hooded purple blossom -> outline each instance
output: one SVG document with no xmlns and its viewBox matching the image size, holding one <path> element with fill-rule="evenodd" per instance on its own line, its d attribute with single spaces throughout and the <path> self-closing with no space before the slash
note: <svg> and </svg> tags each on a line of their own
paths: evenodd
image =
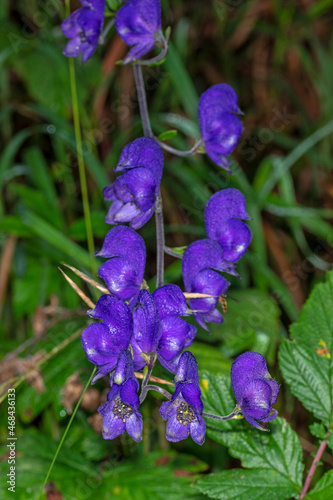
<svg viewBox="0 0 333 500">
<path fill-rule="evenodd" d="M 112 224 L 119 224 L 128 222 L 133 229 L 139 229 L 150 219 L 154 212 L 156 201 L 158 196 L 163 169 L 163 151 L 154 139 L 146 137 L 142 137 L 127 145 L 122 151 L 119 162 L 115 169 L 115 172 L 125 172 L 118 177 L 114 183 L 104 189 L 103 193 L 105 200 L 113 202 L 106 217 L 106 222 Z"/>
<path fill-rule="evenodd" d="M 251 231 L 246 224 L 238 219 L 250 219 L 246 211 L 246 203 L 244 195 L 238 190 L 233 188 L 228 188 L 215 193 L 209 200 L 206 206 L 205 213 L 205 223 L 207 236 L 217 241 L 223 249 L 224 253 L 224 259 L 229 262 L 235 263 L 244 255 L 251 241 L 252 237 Z"/>
<path fill-rule="evenodd" d="M 134 374 L 132 354 L 128 348 L 120 352 L 117 362 L 116 368 L 110 379 L 111 389 L 108 394 L 106 403 L 100 406 L 98 410 L 103 419 L 103 435 L 104 439 L 113 439 L 126 431 L 134 440 L 138 442 L 142 440 L 142 432 L 143 426 L 142 417 L 138 410 L 140 402 L 138 394 L 139 384 Z"/>
<path fill-rule="evenodd" d="M 182 292 L 176 285 L 165 285 L 150 295 L 147 290 L 140 290 L 137 306 L 133 313 L 134 323 L 134 333 L 131 343 L 133 349 L 134 363 L 135 369 L 142 369 L 146 363 L 142 355 L 148 355 L 151 353 L 156 353 L 158 359 L 163 366 L 171 372 L 175 372 L 177 367 L 179 356 L 182 350 L 190 346 L 194 339 L 196 332 L 196 328 L 182 320 L 179 316 L 184 316 L 189 314 L 187 308 L 186 301 Z"/>
<path fill-rule="evenodd" d="M 212 295 L 212 297 L 204 298 L 190 299 L 189 304 L 192 310 L 195 311 L 194 316 L 197 322 L 205 329 L 209 330 L 204 322 L 221 323 L 223 320 L 222 316 L 216 307 L 221 294 L 226 294 L 230 283 L 216 271 L 228 272 L 234 274 L 233 269 L 228 266 L 224 259 L 223 249 L 217 242 L 211 239 L 204 239 L 192 243 L 185 251 L 182 261 L 182 272 L 186 292 L 193 293 L 199 293 Z"/>
<path fill-rule="evenodd" d="M 139 291 L 142 285 L 145 266 L 146 254 L 145 244 L 141 236 L 137 234 L 134 230 L 125 226 L 119 226 L 113 228 L 108 232 L 104 241 L 102 249 L 95 255 L 110 259 L 99 267 L 98 274 L 104 281 L 111 293 L 115 294 L 123 300 L 128 301 L 130 306 L 134 306 L 136 302 Z"/>
<path fill-rule="evenodd" d="M 161 29 L 161 6 L 159 0 L 130 0 L 117 12 L 115 23 L 116 31 L 126 44 L 132 47 L 123 62 L 125 64 L 134 62 L 141 58 L 154 48 L 156 42 L 162 42 L 163 40 Z"/>
<path fill-rule="evenodd" d="M 265 422 L 275 419 L 278 413 L 271 405 L 276 402 L 279 391 L 279 385 L 276 381 L 272 379 L 267 369 L 266 361 L 261 354 L 254 352 L 246 352 L 237 357 L 233 363 L 231 369 L 231 381 L 237 404 L 245 419 L 252 425 L 261 430 L 267 430 L 253 419 Z"/>
<path fill-rule="evenodd" d="M 226 156 L 230 154 L 236 146 L 242 133 L 243 129 L 240 119 L 235 114 L 241 113 L 238 107 L 238 99 L 234 90 L 228 84 L 219 84 L 213 86 L 201 95 L 199 102 L 198 113 L 202 139 L 208 156 L 219 166 L 225 169 L 230 173 L 233 173 L 228 168 L 229 162 Z"/>
<path fill-rule="evenodd" d="M 76 57 L 82 53 L 82 62 L 86 62 L 94 53 L 98 45 L 98 41 L 103 27 L 105 3 L 105 0 L 81 0 L 82 7 L 74 12 L 62 23 L 61 28 L 65 36 L 71 39 L 62 53 L 68 57 Z"/>
<path fill-rule="evenodd" d="M 198 369 L 196 359 L 188 350 L 181 355 L 175 379 L 176 385 L 175 391 L 170 401 L 162 403 L 160 413 L 163 419 L 168 420 L 166 432 L 166 436 L 169 441 L 177 442 L 187 438 L 189 434 L 196 443 L 202 445 L 204 441 L 206 425 L 202 416 L 203 406 L 201 399 L 201 392 L 199 386 Z"/>
<path fill-rule="evenodd" d="M 94 377 L 92 383 L 112 371 L 115 367 L 119 354 L 122 350 L 127 349 L 133 332 L 133 319 L 131 310 L 121 299 L 113 295 L 104 295 L 99 298 L 94 309 L 87 313 L 94 319 L 102 319 L 103 323 L 94 323 L 85 328 L 81 336 L 83 347 L 88 359 L 97 366 L 99 370 Z"/>
</svg>

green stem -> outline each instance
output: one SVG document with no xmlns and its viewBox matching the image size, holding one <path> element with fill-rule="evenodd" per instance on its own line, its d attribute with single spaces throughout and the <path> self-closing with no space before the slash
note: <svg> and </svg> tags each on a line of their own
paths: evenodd
<svg viewBox="0 0 333 500">
<path fill-rule="evenodd" d="M 74 127 L 79 175 L 83 208 L 89 253 L 91 262 L 91 269 L 94 275 L 96 272 L 95 251 L 92 227 L 90 210 L 88 192 L 85 167 L 83 158 L 82 139 L 80 123 L 80 117 L 77 93 L 75 69 L 75 62 L 74 58 L 69 58 L 69 64 L 70 80 L 72 104 Z M 70 1 L 66 0 L 66 15 L 69 15 L 70 9 Z"/>
<path fill-rule="evenodd" d="M 70 428 L 79 407 L 83 397 L 88 388 L 95 373 L 97 369 L 96 367 L 95 367 L 87 383 L 73 412 L 60 442 L 57 449 L 50 466 L 45 479 L 39 495 L 38 500 L 40 500 L 43 494 L 45 486 L 48 480 L 59 453 L 61 449 Z"/>
</svg>

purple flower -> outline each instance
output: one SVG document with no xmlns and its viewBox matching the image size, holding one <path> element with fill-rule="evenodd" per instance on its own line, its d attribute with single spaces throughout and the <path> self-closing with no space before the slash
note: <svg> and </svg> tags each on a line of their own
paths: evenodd
<svg viewBox="0 0 333 500">
<path fill-rule="evenodd" d="M 134 324 L 134 332 L 131 344 L 133 351 L 135 369 L 141 369 L 145 366 L 146 362 L 143 356 L 155 353 L 158 359 L 163 366 L 171 372 L 175 372 L 177 367 L 179 356 L 182 350 L 191 345 L 194 339 L 196 332 L 196 328 L 177 316 L 181 315 L 184 316 L 189 314 L 187 308 L 184 296 L 180 289 L 175 285 L 165 285 L 150 295 L 147 290 L 140 290 L 137 306 L 133 312 Z"/>
<path fill-rule="evenodd" d="M 261 354 L 253 352 L 246 352 L 237 357 L 233 363 L 231 369 L 231 381 L 237 404 L 244 417 L 247 421 L 258 429 L 267 430 L 253 419 L 257 419 L 262 422 L 267 422 L 276 418 L 278 412 L 270 406 L 276 402 L 279 391 L 279 385 L 276 381 L 272 379 L 267 369 L 266 361 Z"/>
<path fill-rule="evenodd" d="M 201 95 L 199 102 L 198 113 L 202 139 L 208 156 L 219 166 L 225 169 L 230 173 L 233 172 L 228 168 L 229 162 L 226 156 L 230 154 L 236 146 L 242 133 L 243 129 L 240 119 L 236 115 L 236 113 L 241 113 L 238 107 L 238 99 L 236 93 L 229 85 L 223 84 L 219 84 L 213 86 Z"/>
<path fill-rule="evenodd" d="M 81 0 L 82 7 L 74 12 L 62 23 L 61 28 L 65 36 L 71 39 L 62 53 L 68 57 L 76 57 L 82 52 L 82 62 L 86 62 L 94 53 L 98 45 L 98 41 L 102 30 L 104 18 L 105 0 Z"/>
<path fill-rule="evenodd" d="M 161 148 L 153 139 L 146 137 L 142 137 L 127 145 L 122 151 L 119 162 L 115 169 L 115 172 L 124 172 L 114 183 L 104 189 L 103 194 L 105 199 L 113 202 L 106 218 L 106 222 L 112 224 L 116 224 L 129 222 L 132 229 L 139 229 L 150 219 L 154 212 L 156 201 L 158 196 L 163 169 L 163 153 Z"/>
<path fill-rule="evenodd" d="M 113 295 L 104 295 L 99 298 L 94 309 L 87 313 L 93 318 L 103 320 L 103 323 L 95 323 L 88 326 L 82 333 L 82 344 L 88 359 L 97 366 L 99 370 L 94 377 L 92 383 L 112 371 L 115 367 L 119 354 L 122 350 L 127 349 L 133 332 L 133 319 L 131 310 L 121 299 Z"/>
<path fill-rule="evenodd" d="M 116 368 L 110 379 L 111 389 L 108 394 L 106 403 L 100 406 L 98 410 L 103 419 L 103 435 L 104 439 L 113 439 L 126 431 L 134 440 L 138 442 L 142 440 L 142 432 L 143 426 L 142 417 L 138 410 L 140 402 L 138 394 L 139 384 L 134 374 L 132 356 L 130 350 L 126 349 L 120 352 L 117 362 Z"/>
<path fill-rule="evenodd" d="M 240 259 L 246 251 L 251 241 L 252 237 L 251 231 L 246 224 L 238 219 L 250 219 L 246 211 L 246 203 L 244 195 L 238 190 L 233 188 L 228 188 L 215 193 L 209 200 L 206 206 L 205 213 L 205 223 L 207 236 L 217 241 L 223 249 L 225 261 L 234 263 Z"/>
<path fill-rule="evenodd" d="M 163 419 L 168 420 L 166 432 L 166 436 L 169 441 L 177 442 L 187 438 L 189 434 L 196 443 L 202 445 L 204 441 L 206 425 L 202 416 L 203 406 L 201 399 L 201 392 L 199 386 L 198 372 L 197 363 L 194 356 L 189 352 L 185 352 L 181 355 L 175 379 L 176 385 L 175 391 L 170 401 L 162 403 L 160 413 Z"/>
<path fill-rule="evenodd" d="M 211 239 L 204 239 L 192 243 L 185 251 L 182 261 L 182 272 L 186 292 L 193 293 L 199 293 L 212 295 L 212 297 L 204 298 L 190 299 L 189 304 L 194 313 L 195 320 L 205 329 L 210 331 L 204 322 L 222 323 L 223 319 L 216 307 L 221 294 L 226 294 L 230 283 L 216 271 L 233 273 L 233 269 L 228 266 L 224 260 L 223 250 L 217 242 Z"/>
<path fill-rule="evenodd" d="M 109 290 L 123 300 L 128 301 L 130 306 L 134 306 L 136 302 L 139 291 L 142 285 L 146 258 L 146 249 L 143 239 L 133 230 L 125 226 L 119 226 L 113 228 L 108 232 L 104 241 L 102 249 L 95 255 L 110 259 L 99 267 L 98 275 L 103 279 Z"/>
<path fill-rule="evenodd" d="M 154 48 L 156 42 L 162 42 L 161 23 L 161 8 L 159 0 L 130 0 L 117 12 L 115 23 L 116 31 L 126 44 L 132 47 L 123 62 L 125 64 L 137 61 Z"/>
</svg>

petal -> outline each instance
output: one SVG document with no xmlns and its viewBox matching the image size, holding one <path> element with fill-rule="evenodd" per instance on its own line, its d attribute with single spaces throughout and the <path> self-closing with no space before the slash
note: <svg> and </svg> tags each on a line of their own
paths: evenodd
<svg viewBox="0 0 333 500">
<path fill-rule="evenodd" d="M 80 54 L 82 46 L 80 38 L 77 36 L 73 38 L 67 43 L 67 44 L 63 52 L 64 55 L 68 57 L 76 57 Z"/>
<path fill-rule="evenodd" d="M 120 224 L 133 221 L 132 220 L 136 217 L 141 214 L 141 210 L 132 202 L 126 203 L 121 205 L 120 209 L 118 208 L 119 206 L 117 202 L 116 202 L 111 205 L 109 210 L 107 216 L 106 222 L 112 224 Z"/>
<path fill-rule="evenodd" d="M 199 387 L 198 367 L 197 362 L 193 354 L 189 351 L 185 351 L 180 358 L 176 375 L 175 380 L 176 383 L 183 382 L 192 382 Z"/>
<path fill-rule="evenodd" d="M 120 352 L 118 357 L 115 371 L 112 377 L 112 383 L 119 385 L 124 384 L 130 377 L 134 377 L 133 364 L 132 354 L 129 349 L 125 349 Z"/>
<path fill-rule="evenodd" d="M 161 29 L 161 8 L 158 0 L 136 0 L 134 7 L 132 2 L 127 3 L 118 11 L 116 16 L 115 25 L 118 35 L 124 40 L 127 45 L 137 44 L 140 39 L 147 39 L 148 36 L 154 41 L 154 33 Z"/>
<path fill-rule="evenodd" d="M 225 267 L 222 248 L 216 241 L 209 239 L 202 239 L 204 240 L 199 240 L 189 245 L 184 254 L 182 261 L 182 272 L 186 291 L 192 291 L 192 283 L 197 274 L 204 269 L 209 268 L 221 271 L 225 271 Z"/>
<path fill-rule="evenodd" d="M 81 30 L 80 25 L 79 27 L 78 21 L 80 14 L 78 9 L 77 11 L 73 12 L 68 18 L 63 21 L 61 25 L 61 29 L 64 35 L 68 38 L 73 38 L 79 34 Z"/>
<path fill-rule="evenodd" d="M 199 124 L 203 136 L 210 133 L 212 128 L 214 130 L 216 121 L 219 121 L 219 117 L 226 112 L 239 113 L 238 102 L 238 98 L 236 93 L 228 84 L 218 84 L 211 87 L 201 95 L 198 106 Z"/>
<path fill-rule="evenodd" d="M 182 395 L 184 399 L 196 412 L 201 413 L 202 413 L 203 408 L 203 404 L 201 400 L 201 392 L 197 384 L 192 383 L 188 383 L 186 384 L 185 384 L 182 390 Z"/>
<path fill-rule="evenodd" d="M 248 226 L 243 222 L 239 220 L 235 219 L 231 219 L 221 226 L 221 231 L 218 240 L 219 244 L 222 246 L 224 253 L 224 257 L 227 261 L 232 262 L 236 262 L 244 255 L 248 248 L 250 244 L 252 238 L 252 234 Z"/>
<path fill-rule="evenodd" d="M 110 230 L 107 234 L 104 241 L 102 249 L 96 255 L 107 258 L 118 257 L 122 257 L 132 262 L 137 273 L 141 285 L 143 277 L 146 258 L 146 250 L 143 238 L 135 231 L 125 226 L 119 226 Z"/>
<path fill-rule="evenodd" d="M 241 401 L 243 397 L 243 393 L 250 380 L 257 379 L 269 379 L 271 378 L 268 372 L 265 359 L 261 354 L 254 352 L 245 352 L 235 359 L 231 367 L 231 380 L 232 386 L 237 402 Z M 276 388 L 275 386 L 274 394 L 277 396 Z M 273 396 L 273 389 L 272 394 Z"/>
<path fill-rule="evenodd" d="M 218 239 L 220 232 L 220 225 L 233 218 L 242 219 L 250 219 L 246 211 L 246 201 L 244 195 L 238 190 L 234 188 L 229 188 L 216 192 L 208 201 L 205 210 L 205 223 L 207 234 L 209 238 Z"/>
<path fill-rule="evenodd" d="M 123 61 L 123 64 L 127 64 L 135 62 L 140 59 L 145 55 L 147 54 L 154 48 L 155 44 L 155 40 L 149 35 L 147 36 L 142 38 L 137 44 L 133 46 L 126 56 Z"/>
<path fill-rule="evenodd" d="M 206 426 L 205 421 L 200 415 L 197 415 L 197 419 L 194 421 L 190 423 L 190 434 L 192 438 L 197 444 L 201 445 L 204 443 Z"/>
<path fill-rule="evenodd" d="M 135 230 L 139 229 L 151 218 L 153 214 L 155 209 L 155 204 L 153 207 L 145 212 L 141 213 L 135 217 L 130 221 L 130 227 Z"/>
<path fill-rule="evenodd" d="M 268 431 L 268 429 L 267 429 L 254 420 L 254 419 L 247 415 L 243 414 L 244 418 L 252 425 L 259 430 L 264 431 Z"/>
<path fill-rule="evenodd" d="M 152 171 L 156 180 L 156 184 L 160 184 L 162 176 L 164 158 L 163 157 L 163 153 L 161 148 L 154 139 L 147 137 L 141 137 L 132 142 L 124 147 L 117 165 L 114 170 L 116 172 L 120 172 L 139 167 L 146 167 Z"/>
<path fill-rule="evenodd" d="M 139 384 L 137 380 L 138 379 L 132 378 L 126 381 L 124 385 L 121 386 L 119 394 L 122 401 L 126 404 L 136 409 L 138 408 L 140 403 L 138 394 L 137 393 L 139 388 Z M 134 374 L 133 372 L 133 376 L 134 378 Z"/>
<path fill-rule="evenodd" d="M 168 421 L 167 423 L 166 430 L 166 436 L 167 440 L 173 442 L 177 442 L 186 439 L 189 435 L 189 424 L 185 425 L 180 423 L 177 419 L 176 416 L 172 416 Z"/>
<path fill-rule="evenodd" d="M 133 311 L 134 325 L 134 337 L 142 352 L 147 353 L 152 353 L 156 351 L 161 335 L 160 323 L 156 304 L 155 304 L 154 300 L 147 290 L 141 290 L 139 294 L 137 308 Z"/>
<path fill-rule="evenodd" d="M 189 314 L 187 308 L 186 300 L 183 293 L 179 287 L 173 284 L 169 284 L 161 287 L 154 291 L 152 295 L 157 305 L 159 316 L 161 320 L 170 315 L 184 316 Z"/>
<path fill-rule="evenodd" d="M 274 409 L 272 409 L 268 415 L 266 417 L 262 418 L 261 417 L 261 422 L 267 422 L 275 419 L 278 415 L 278 411 Z"/>
<path fill-rule="evenodd" d="M 147 168 L 141 167 L 136 168 L 128 171 L 121 175 L 115 182 L 116 195 L 124 201 L 128 201 L 123 195 L 128 193 L 135 204 L 142 212 L 149 210 L 155 203 L 157 194 L 159 187 L 157 183 L 153 172 Z"/>
<path fill-rule="evenodd" d="M 137 293 L 140 289 L 142 282 L 138 276 L 135 267 L 130 261 L 120 257 L 114 257 L 102 265 L 99 269 L 98 274 L 104 281 L 108 289 L 123 300 L 127 300 Z"/>
<path fill-rule="evenodd" d="M 225 156 L 229 154 L 233 151 L 237 144 L 243 131 L 241 120 L 238 117 L 231 113 L 222 113 L 212 125 L 211 129 L 206 132 L 206 138 L 203 137 L 207 154 L 209 155 L 212 153 L 219 156 Z"/>
<path fill-rule="evenodd" d="M 190 346 L 195 338 L 196 332 L 196 328 L 192 325 L 187 324 L 184 320 L 176 316 L 171 316 L 161 320 L 161 328 L 162 334 L 158 346 L 158 354 L 168 361 L 170 361 L 181 352 L 180 351 Z"/>
<path fill-rule="evenodd" d="M 271 410 L 271 399 L 272 393 L 270 385 L 266 381 L 262 379 L 254 379 L 248 383 L 244 389 L 242 401 L 238 402 L 243 414 L 259 420 L 261 420 L 267 417 Z"/>
<path fill-rule="evenodd" d="M 191 292 L 202 293 L 212 295 L 212 297 L 199 299 L 190 299 L 189 303 L 192 310 L 202 313 L 206 313 L 212 311 L 216 306 L 219 300 L 220 294 L 226 294 L 229 287 L 229 283 L 226 279 L 216 272 L 210 269 L 204 269 L 196 274 L 192 281 L 190 290 Z"/>
<path fill-rule="evenodd" d="M 139 443 L 142 439 L 143 423 L 141 414 L 137 411 L 135 411 L 130 417 L 126 419 L 126 430 L 132 439 L 133 439 Z"/>
<path fill-rule="evenodd" d="M 114 338 L 105 324 L 101 323 L 92 324 L 85 328 L 81 336 L 83 348 L 89 361 L 99 366 L 101 365 L 110 364 L 114 367 L 118 358 L 119 350 Z"/>
<path fill-rule="evenodd" d="M 124 432 L 126 427 L 126 423 L 121 419 L 113 415 L 112 411 L 106 415 L 103 419 L 103 438 L 106 439 L 113 439 Z"/>
<path fill-rule="evenodd" d="M 115 356 L 114 358 L 109 358 L 114 360 L 111 362 L 99 367 L 100 368 L 93 377 L 91 383 L 92 385 L 96 383 L 96 381 L 105 376 L 111 373 L 114 369 L 116 365 L 116 360 Z"/>
<path fill-rule="evenodd" d="M 166 420 L 177 414 L 178 401 L 176 403 L 173 401 L 162 402 L 160 409 L 160 413 L 163 419 Z"/>
</svg>

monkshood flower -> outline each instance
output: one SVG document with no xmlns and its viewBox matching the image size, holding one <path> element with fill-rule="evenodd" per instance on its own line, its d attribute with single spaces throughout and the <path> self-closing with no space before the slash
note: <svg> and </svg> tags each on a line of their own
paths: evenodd
<svg viewBox="0 0 333 500">
<path fill-rule="evenodd" d="M 241 112 L 238 107 L 238 99 L 234 90 L 228 84 L 219 84 L 213 86 L 201 95 L 198 108 L 199 123 L 201 131 L 201 137 L 206 151 L 211 160 L 221 167 L 232 173 L 232 171 L 228 168 L 229 164 L 227 157 L 235 148 L 242 133 L 243 129 L 240 119 L 235 115 Z"/>
<path fill-rule="evenodd" d="M 205 209 L 205 224 L 207 236 L 217 241 L 223 249 L 225 260 L 232 263 L 237 262 L 245 253 L 252 239 L 252 233 L 246 224 L 241 219 L 249 220 L 250 218 L 246 211 L 246 203 L 244 195 L 238 190 L 233 188 L 228 188 L 215 193 L 209 200 Z"/>
<path fill-rule="evenodd" d="M 133 332 L 133 317 L 130 308 L 119 298 L 113 295 L 104 295 L 99 298 L 94 309 L 88 312 L 89 316 L 95 319 L 100 319 L 104 322 L 92 324 L 85 328 L 81 337 L 84 350 L 87 356 L 88 360 L 97 365 L 98 371 L 91 382 L 94 383 L 103 376 L 111 372 L 115 367 L 119 354 L 122 350 L 127 349 Z"/>
<path fill-rule="evenodd" d="M 124 172 L 114 183 L 104 189 L 103 193 L 105 200 L 113 202 L 106 217 L 106 222 L 110 224 L 119 224 L 128 222 L 133 229 L 138 229 L 144 225 L 151 217 L 154 213 L 156 201 L 158 196 L 163 169 L 163 151 L 154 139 L 146 137 L 142 137 L 127 145 L 122 151 L 119 162 L 115 169 L 115 172 Z"/>
<path fill-rule="evenodd" d="M 132 63 L 141 58 L 154 48 L 157 42 L 163 42 L 161 27 L 161 6 L 159 0 L 129 0 L 118 12 L 116 16 L 115 23 L 116 30 L 118 34 L 128 46 L 132 47 L 123 62 L 125 64 Z"/>
<path fill-rule="evenodd" d="M 104 281 L 108 289 L 123 300 L 127 301 L 132 308 L 135 304 L 142 285 L 146 258 L 146 250 L 144 240 L 132 229 L 125 226 L 118 226 L 110 230 L 107 234 L 101 250 L 95 255 L 110 259 L 100 266 L 98 274 Z"/>
<path fill-rule="evenodd" d="M 113 439 L 126 431 L 134 440 L 138 442 L 142 440 L 142 432 L 143 426 L 142 417 L 138 410 L 140 402 L 138 394 L 139 384 L 134 374 L 132 354 L 128 348 L 120 352 L 117 362 L 116 368 L 110 379 L 111 389 L 108 394 L 106 403 L 100 406 L 98 410 L 103 419 L 103 435 L 104 439 Z"/>
<path fill-rule="evenodd" d="M 62 53 L 68 57 L 76 57 L 82 53 L 82 62 L 86 62 L 93 54 L 96 50 L 103 25 L 104 18 L 105 0 L 81 0 L 82 7 L 74 12 L 62 23 L 61 28 L 64 35 L 71 39 Z"/>
<path fill-rule="evenodd" d="M 278 413 L 275 409 L 272 409 L 272 405 L 276 402 L 279 391 L 279 385 L 276 381 L 272 379 L 267 369 L 266 361 L 261 354 L 254 352 L 246 352 L 237 357 L 233 363 L 231 369 L 231 381 L 238 407 L 247 421 L 255 427 L 261 430 L 267 430 L 253 419 L 265 422 L 275 419 Z"/>
<path fill-rule="evenodd" d="M 222 276 L 217 271 L 234 274 L 233 268 L 229 266 L 225 261 L 222 247 L 215 241 L 211 239 L 199 240 L 189 245 L 184 254 L 182 261 L 182 273 L 186 292 L 206 294 L 212 295 L 212 297 L 190 299 L 189 304 L 194 313 L 195 320 L 205 329 L 210 331 L 204 322 L 221 323 L 223 319 L 221 314 L 216 307 L 221 294 L 226 294 L 230 283 Z"/>
<path fill-rule="evenodd" d="M 176 386 L 175 391 L 170 401 L 162 403 L 160 413 L 163 419 L 167 420 L 166 436 L 169 441 L 177 442 L 187 438 L 189 434 L 196 443 L 202 445 L 204 441 L 206 425 L 202 416 L 203 406 L 201 399 L 201 392 L 199 386 L 198 369 L 196 360 L 192 353 L 188 352 L 184 352 L 180 357 L 179 363 L 175 379 Z"/>
<path fill-rule="evenodd" d="M 151 294 L 146 290 L 140 290 L 137 306 L 133 312 L 134 326 L 134 333 L 130 343 L 133 350 L 134 364 L 135 369 L 141 369 L 146 365 L 147 356 L 155 353 L 158 359 L 163 366 L 171 372 L 175 372 L 178 364 L 179 356 L 182 350 L 190 346 L 192 343 L 196 334 L 196 328 L 182 320 L 179 316 L 184 316 L 189 314 L 184 296 L 180 289 L 175 285 L 165 285 Z"/>
</svg>

